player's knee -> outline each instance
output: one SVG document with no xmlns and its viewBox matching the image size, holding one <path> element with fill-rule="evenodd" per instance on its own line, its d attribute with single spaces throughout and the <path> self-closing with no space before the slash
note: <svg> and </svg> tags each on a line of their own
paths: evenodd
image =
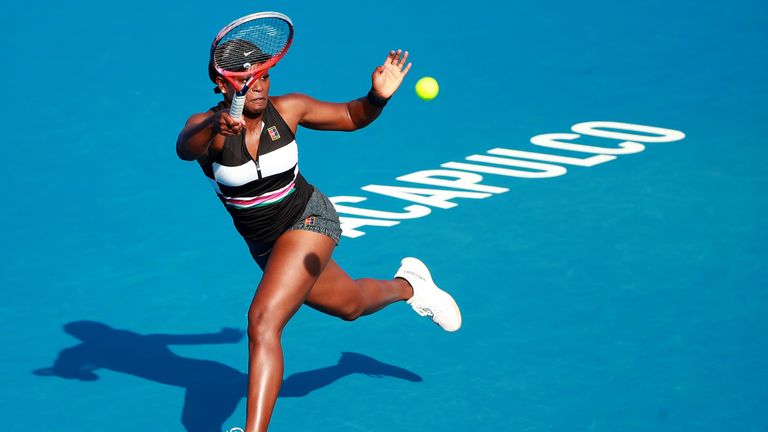
<svg viewBox="0 0 768 432">
<path fill-rule="evenodd" d="M 351 301 L 344 305 L 339 311 L 338 315 L 342 320 L 349 321 L 353 321 L 363 315 L 364 309 L 363 302 L 357 298 L 355 301 Z"/>
<path fill-rule="evenodd" d="M 275 337 L 279 338 L 281 330 L 280 326 L 276 319 L 268 314 L 261 311 L 251 310 L 248 315 L 248 324 L 247 333 L 250 341 L 255 342 L 264 341 Z"/>
</svg>

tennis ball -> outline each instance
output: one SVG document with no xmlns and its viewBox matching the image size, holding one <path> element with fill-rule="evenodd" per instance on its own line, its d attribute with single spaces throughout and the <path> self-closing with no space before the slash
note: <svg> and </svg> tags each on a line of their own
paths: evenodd
<svg viewBox="0 0 768 432">
<path fill-rule="evenodd" d="M 415 86 L 415 90 L 418 97 L 424 100 L 431 100 L 435 98 L 438 94 L 439 90 L 439 86 L 437 82 L 434 78 L 430 77 L 423 77 L 418 80 Z"/>
</svg>

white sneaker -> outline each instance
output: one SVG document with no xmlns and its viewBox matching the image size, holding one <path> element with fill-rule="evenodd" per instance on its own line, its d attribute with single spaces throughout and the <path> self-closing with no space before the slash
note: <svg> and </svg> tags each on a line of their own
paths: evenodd
<svg viewBox="0 0 768 432">
<path fill-rule="evenodd" d="M 446 331 L 455 332 L 460 328 L 462 323 L 461 314 L 457 304 L 449 294 L 436 286 L 432 280 L 430 273 L 424 263 L 414 257 L 406 257 L 401 262 L 401 266 L 394 277 L 406 279 L 413 288 L 414 294 L 407 302 L 420 316 L 428 316 L 438 325 Z"/>
</svg>

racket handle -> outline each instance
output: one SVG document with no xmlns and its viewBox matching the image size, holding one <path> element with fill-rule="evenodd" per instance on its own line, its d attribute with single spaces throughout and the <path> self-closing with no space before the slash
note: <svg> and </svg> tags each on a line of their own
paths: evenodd
<svg viewBox="0 0 768 432">
<path fill-rule="evenodd" d="M 242 115 L 246 97 L 245 96 L 235 95 L 232 101 L 230 111 L 230 115 L 233 119 L 238 120 L 240 119 Z"/>
</svg>

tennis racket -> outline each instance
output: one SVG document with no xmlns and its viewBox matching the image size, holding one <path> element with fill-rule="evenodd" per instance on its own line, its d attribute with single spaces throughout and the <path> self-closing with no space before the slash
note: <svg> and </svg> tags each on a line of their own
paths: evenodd
<svg viewBox="0 0 768 432">
<path fill-rule="evenodd" d="M 242 17 L 229 24 L 220 31 L 212 44 L 210 54 L 212 63 L 216 71 L 238 90 L 233 97 L 230 109 L 230 116 L 234 119 L 241 119 L 245 101 L 245 97 L 251 86 L 259 79 L 285 55 L 292 42 L 294 30 L 291 20 L 285 15 L 275 12 L 259 12 Z M 246 83 L 241 84 L 244 78 Z"/>
</svg>

